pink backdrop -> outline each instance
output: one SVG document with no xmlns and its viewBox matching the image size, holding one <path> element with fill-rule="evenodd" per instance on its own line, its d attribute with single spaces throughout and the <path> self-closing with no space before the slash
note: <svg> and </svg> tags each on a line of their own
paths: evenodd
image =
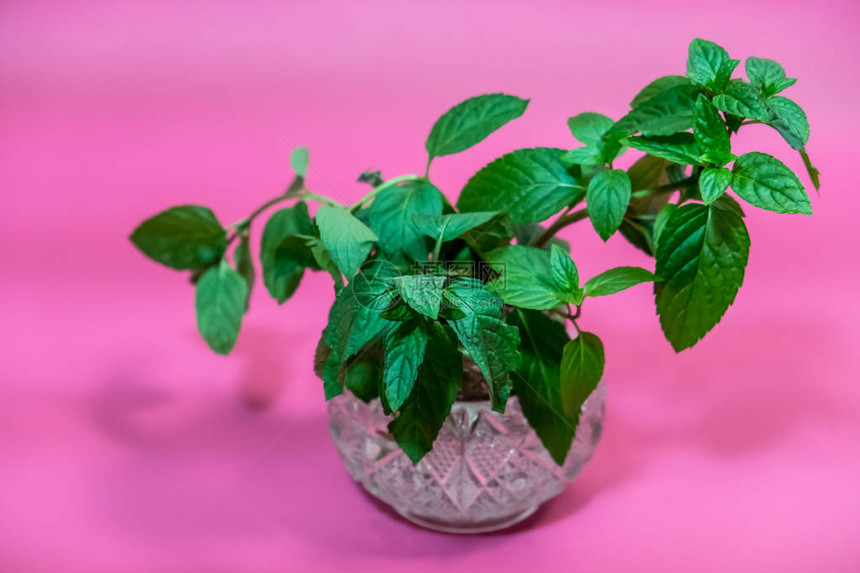
<svg viewBox="0 0 860 573">
<path fill-rule="evenodd" d="M 849 1 L 599 2 L 249 2 L 207 0 L 191 2 L 4 2 L 0 8 L 0 198 L 0 318 L 0 571 L 417 571 L 548 570 L 573 571 L 860 571 L 860 423 L 858 265 L 860 195 L 856 183 L 860 47 L 860 5 Z M 309 145 L 317 175 L 309 177 L 312 189 L 353 201 L 366 191 L 353 180 L 365 168 L 381 168 L 386 176 L 420 171 L 424 164 L 423 142 L 435 118 L 452 104 L 480 92 L 505 91 L 533 99 L 527 114 L 473 150 L 435 162 L 434 178 L 450 195 L 491 158 L 517 147 L 572 144 L 564 119 L 586 109 L 620 117 L 635 90 L 659 75 L 683 72 L 687 42 L 696 35 L 724 44 L 733 56 L 777 57 L 800 82 L 787 94 L 807 109 L 813 127 L 809 151 L 824 174 L 814 217 L 782 216 L 748 209 L 753 246 L 745 287 L 721 326 L 698 347 L 676 357 L 661 335 L 646 286 L 587 305 L 581 324 L 603 336 L 607 346 L 608 425 L 596 457 L 573 487 L 524 526 L 501 534 L 462 538 L 419 530 L 372 505 L 350 481 L 328 439 L 321 385 L 311 374 L 311 354 L 333 293 L 325 276 L 308 276 L 296 297 L 280 308 L 259 288 L 233 357 L 214 356 L 195 334 L 192 290 L 181 275 L 158 267 L 136 253 L 126 238 L 137 222 L 172 203 L 207 203 L 227 224 L 283 188 L 289 179 L 287 147 L 266 121 L 291 145 Z M 585 276 L 618 264 L 648 264 L 617 236 L 604 246 L 586 223 L 566 232 Z M 751 127 L 737 140 L 742 148 L 762 147 L 799 169 L 799 159 L 767 128 Z"/>
</svg>

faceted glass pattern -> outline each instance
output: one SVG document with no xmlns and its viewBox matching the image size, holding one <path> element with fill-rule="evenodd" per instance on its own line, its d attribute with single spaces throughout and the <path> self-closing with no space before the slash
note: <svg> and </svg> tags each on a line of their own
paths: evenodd
<svg viewBox="0 0 860 573">
<path fill-rule="evenodd" d="M 436 440 L 432 451 L 415 466 L 387 433 L 387 425 L 391 417 L 384 415 L 378 399 L 367 404 L 348 392 L 328 402 L 328 409 L 332 438 L 350 474 L 368 491 L 411 521 L 425 527 L 449 532 L 472 533 L 496 530 L 511 526 L 532 514 L 542 503 L 562 492 L 568 482 L 576 476 L 591 457 L 601 434 L 606 398 L 605 385 L 602 381 L 584 405 L 574 442 L 563 466 L 556 465 L 526 420 L 515 396 L 509 400 L 505 414 L 493 413 L 488 402 L 456 402 Z"/>
</svg>

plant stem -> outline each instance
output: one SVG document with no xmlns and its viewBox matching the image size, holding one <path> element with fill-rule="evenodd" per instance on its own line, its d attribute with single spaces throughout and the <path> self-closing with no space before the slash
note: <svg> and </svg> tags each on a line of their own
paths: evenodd
<svg viewBox="0 0 860 573">
<path fill-rule="evenodd" d="M 558 231 L 567 226 L 588 217 L 587 207 L 574 212 L 565 214 L 556 219 L 550 227 L 535 240 L 532 246 L 540 248 L 548 242 Z"/>
<path fill-rule="evenodd" d="M 284 193 L 267 201 L 254 210 L 248 217 L 237 222 L 229 226 L 227 230 L 233 230 L 234 232 L 227 240 L 227 245 L 231 244 L 237 238 L 247 231 L 253 221 L 266 210 L 275 205 L 286 200 L 298 198 L 304 198 L 318 201 L 330 205 L 337 206 L 340 204 L 327 197 L 311 192 L 304 187 L 304 178 L 296 176 Z"/>
<path fill-rule="evenodd" d="M 379 185 L 369 192 L 350 209 L 354 213 L 373 198 L 377 194 L 383 190 L 405 181 L 413 181 L 426 179 L 425 177 L 417 175 L 403 175 L 390 179 Z"/>
<path fill-rule="evenodd" d="M 637 191 L 632 194 L 632 198 L 639 198 L 662 193 L 671 192 L 695 184 L 698 180 L 698 176 L 692 176 L 685 179 L 675 182 L 665 184 L 648 189 Z"/>
</svg>

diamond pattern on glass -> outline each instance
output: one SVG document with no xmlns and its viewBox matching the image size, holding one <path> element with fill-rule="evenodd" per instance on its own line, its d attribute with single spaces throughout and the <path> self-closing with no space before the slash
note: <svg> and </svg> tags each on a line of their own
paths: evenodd
<svg viewBox="0 0 860 573">
<path fill-rule="evenodd" d="M 348 392 L 327 403 L 333 441 L 351 476 L 372 494 L 409 519 L 423 525 L 451 531 L 485 531 L 507 526 L 530 514 L 537 506 L 562 492 L 568 482 L 578 474 L 592 455 L 602 429 L 606 395 L 605 386 L 602 381 L 584 405 L 574 442 L 563 467 L 556 465 L 524 418 L 516 397 L 510 399 L 505 414 L 494 413 L 485 402 L 457 402 L 442 428 L 431 452 L 416 465 L 412 464 L 387 433 L 388 416 L 384 414 L 378 400 L 366 404 Z"/>
</svg>

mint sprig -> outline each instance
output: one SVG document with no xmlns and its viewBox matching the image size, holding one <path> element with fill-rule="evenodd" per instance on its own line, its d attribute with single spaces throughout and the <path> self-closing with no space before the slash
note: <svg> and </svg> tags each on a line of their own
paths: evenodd
<svg viewBox="0 0 860 573">
<path fill-rule="evenodd" d="M 606 356 L 601 339 L 580 327 L 591 298 L 608 296 L 652 282 L 657 313 L 665 336 L 676 352 L 696 345 L 724 316 L 742 285 L 749 256 L 750 239 L 741 202 L 770 212 L 811 214 L 811 202 L 799 177 L 775 155 L 758 150 L 734 155 L 732 137 L 749 126 L 774 130 L 800 155 L 815 190 L 820 177 L 807 152 L 811 128 L 802 107 L 781 93 L 795 82 L 775 60 L 752 57 L 745 60 L 746 80 L 737 76 L 740 62 L 718 44 L 697 38 L 689 46 L 685 74 L 665 75 L 648 84 L 632 99 L 629 111 L 617 120 L 592 111 L 572 115 L 566 122 L 571 135 L 569 148 L 528 146 L 510 151 L 481 168 L 467 182 L 454 205 L 428 177 L 434 159 L 465 151 L 524 114 L 530 100 L 502 93 L 479 95 L 454 106 L 435 122 L 426 141 L 426 172 L 385 178 L 379 170 L 363 172 L 357 181 L 372 187 L 352 205 L 312 192 L 307 183 L 315 174 L 307 147 L 298 147 L 289 155 L 294 177 L 285 189 L 233 224 L 223 226 L 210 208 L 199 205 L 177 205 L 146 220 L 131 234 L 132 243 L 149 258 L 168 267 L 189 272 L 196 291 L 197 327 L 214 352 L 228 354 L 236 343 L 258 277 L 271 297 L 283 305 L 296 293 L 306 272 L 323 271 L 333 278 L 335 298 L 314 361 L 327 400 L 347 390 L 366 401 L 377 399 L 393 417 L 388 430 L 413 463 L 427 455 L 460 390 L 466 363 L 481 370 L 493 409 L 502 412 L 511 393 L 517 396 L 526 418 L 556 463 L 563 464 L 574 438 L 583 405 L 602 378 Z M 654 270 L 622 265 L 585 278 L 575 264 L 578 248 L 557 236 L 564 228 L 588 219 L 601 240 L 626 241 L 655 259 Z M 643 154 L 627 169 L 619 164 L 624 151 Z M 262 231 L 258 251 L 255 247 L 255 231 Z M 257 222 L 272 210 L 263 226 Z"/>
</svg>

